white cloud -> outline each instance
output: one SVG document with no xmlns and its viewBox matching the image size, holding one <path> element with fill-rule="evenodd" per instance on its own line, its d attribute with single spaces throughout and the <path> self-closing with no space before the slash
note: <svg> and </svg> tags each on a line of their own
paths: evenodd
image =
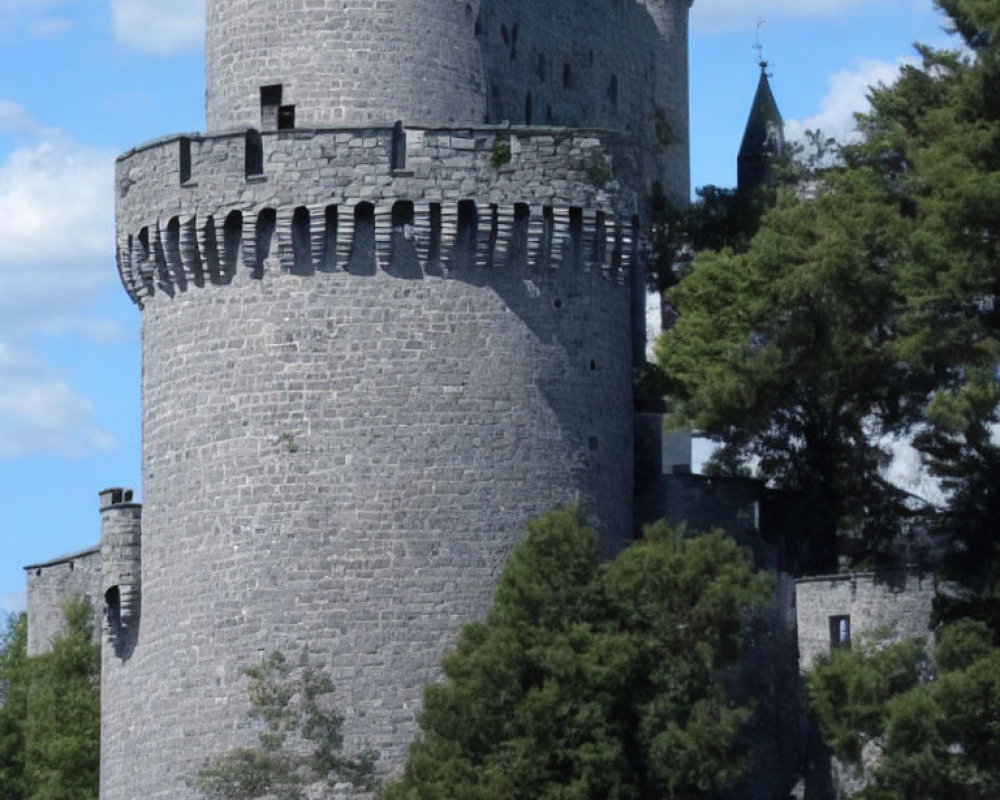
<svg viewBox="0 0 1000 800">
<path fill-rule="evenodd" d="M 91 452 L 111 449 L 115 445 L 113 437 L 93 423 L 93 407 L 89 401 L 72 390 L 67 383 L 30 355 L 7 344 L 0 343 L 0 458 L 9 459 L 41 454 L 75 457 Z"/>
<path fill-rule="evenodd" d="M 25 108 L 0 100 L 0 132 L 15 133 L 17 142 L 8 154 L 0 159 L 0 460 L 43 454 L 73 457 L 114 447 L 113 438 L 95 423 L 92 404 L 69 384 L 64 376 L 37 355 L 41 344 L 86 337 L 95 342 L 115 337 L 114 323 L 89 318 L 83 310 L 102 286 L 115 280 L 113 236 L 113 152 L 86 147 L 61 133 L 41 126 Z"/>
<path fill-rule="evenodd" d="M 174 0 L 170 3 L 163 0 L 112 0 L 112 20 L 115 37 L 121 43 L 136 50 L 157 55 L 167 55 L 201 46 L 204 36 L 204 0 Z"/>
<path fill-rule="evenodd" d="M 38 130 L 38 124 L 31 114 L 21 105 L 0 99 L 0 132 L 9 133 L 22 133 Z"/>
<path fill-rule="evenodd" d="M 698 0 L 692 5 L 691 24 L 694 29 L 702 33 L 717 33 L 725 31 L 742 30 L 753 31 L 759 18 L 773 20 L 781 16 L 798 19 L 835 16 L 849 13 L 852 8 L 866 4 L 881 4 L 887 0 L 757 0 L 753 4 L 742 0 Z"/>
<path fill-rule="evenodd" d="M 832 136 L 841 142 L 855 141 L 858 136 L 854 114 L 868 111 L 870 106 L 867 96 L 871 88 L 880 84 L 891 85 L 898 77 L 900 68 L 905 64 L 917 64 L 917 59 L 909 57 L 900 57 L 893 63 L 871 59 L 858 59 L 855 68 L 837 72 L 828 79 L 828 91 L 820 102 L 820 108 L 818 112 L 802 120 L 786 119 L 785 132 L 787 139 L 803 139 L 806 130 L 820 130 L 824 136 Z"/>
<path fill-rule="evenodd" d="M 56 133 L 44 131 L 30 142 L 14 150 L 0 165 L 0 297 L 8 298 L 28 292 L 73 290 L 92 285 L 106 271 L 106 264 L 100 264 L 113 255 L 113 152 L 83 146 Z"/>
</svg>

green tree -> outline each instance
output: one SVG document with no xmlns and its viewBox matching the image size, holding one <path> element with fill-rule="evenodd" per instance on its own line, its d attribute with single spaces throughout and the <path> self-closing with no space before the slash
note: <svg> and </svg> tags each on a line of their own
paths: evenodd
<svg viewBox="0 0 1000 800">
<path fill-rule="evenodd" d="M 931 663 L 921 642 L 910 641 L 884 646 L 873 645 L 860 650 L 838 650 L 806 676 L 810 703 L 838 757 L 859 765 L 865 744 L 872 743 L 879 755 L 866 787 L 854 796 L 866 800 L 940 800 L 944 798 L 987 800 L 1000 796 L 1000 730 L 996 727 L 1000 712 L 1000 651 L 993 646 L 985 623 L 963 619 L 941 630 Z"/>
<path fill-rule="evenodd" d="M 8 615 L 4 632 L 0 636 L 0 796 L 9 800 L 24 800 L 27 796 L 27 785 L 25 781 L 26 726 L 27 710 L 28 680 L 26 647 L 27 641 L 27 626 L 26 613 Z"/>
<path fill-rule="evenodd" d="M 27 703 L 26 753 L 28 800 L 95 800 L 98 795 L 100 728 L 100 647 L 92 640 L 92 608 L 88 601 L 81 599 L 68 602 L 65 606 L 65 628 L 54 641 L 50 652 L 28 659 L 29 683 Z"/>
<path fill-rule="evenodd" d="M 908 301 L 900 322 L 900 357 L 934 378 L 934 390 L 926 410 L 926 424 L 915 441 L 953 496 L 939 528 L 954 539 L 951 573 L 981 593 L 997 592 L 998 541 L 994 522 L 1000 512 L 1000 451 L 992 433 L 998 422 L 1000 337 L 1000 222 L 995 211 L 1000 200 L 1000 86 L 1000 5 L 982 0 L 937 0 L 966 50 L 957 52 L 920 48 L 924 65 L 904 69 L 900 82 L 872 93 L 872 112 L 863 121 L 866 141 L 851 154 L 852 164 L 877 165 L 887 186 L 891 186 L 901 211 L 915 219 L 911 259 L 900 272 L 900 287 Z"/>
<path fill-rule="evenodd" d="M 783 190 L 745 253 L 699 253 L 691 273 L 667 295 L 681 316 L 657 344 L 658 364 L 669 377 L 679 420 L 726 444 L 720 460 L 735 472 L 753 463 L 762 476 L 808 509 L 796 528 L 819 546 L 811 568 L 831 568 L 838 535 L 863 556 L 880 550 L 894 532 L 897 498 L 878 472 L 887 458 L 876 442 L 879 434 L 899 428 L 907 419 L 906 391 L 914 375 L 892 350 L 897 317 L 904 301 L 895 284 L 899 262 L 906 257 L 912 223 L 897 213 L 872 169 L 830 170 L 807 197 Z"/>
<path fill-rule="evenodd" d="M 343 756 L 342 717 L 328 705 L 334 688 L 331 680 L 304 664 L 294 669 L 281 652 L 274 651 L 259 664 L 244 668 L 243 672 L 249 679 L 250 718 L 261 725 L 257 746 L 235 748 L 222 755 L 209 759 L 191 780 L 191 785 L 207 797 L 219 800 L 251 800 L 255 798 L 272 797 L 278 800 L 303 800 L 309 787 L 323 782 L 330 787 L 340 781 L 347 781 L 362 789 L 372 789 L 375 756 L 368 751 L 355 759 Z"/>
<path fill-rule="evenodd" d="M 411 748 L 402 777 L 385 790 L 387 800 L 420 800 L 492 798 L 550 800 L 707 797 L 742 774 L 737 733 L 749 712 L 728 702 L 717 680 L 720 669 L 737 659 L 743 612 L 767 596 L 768 579 L 755 573 L 743 551 L 719 533 L 688 538 L 660 523 L 647 529 L 644 537 L 606 565 L 599 561 L 596 532 L 583 525 L 575 508 L 550 513 L 529 525 L 527 535 L 513 551 L 498 582 L 494 604 L 485 623 L 472 623 L 462 628 L 455 650 L 444 658 L 445 681 L 427 686 L 420 722 L 422 734 Z"/>
</svg>

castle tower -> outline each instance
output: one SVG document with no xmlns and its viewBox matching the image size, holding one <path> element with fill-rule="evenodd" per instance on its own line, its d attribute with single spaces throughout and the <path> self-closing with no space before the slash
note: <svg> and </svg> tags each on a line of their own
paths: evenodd
<svg viewBox="0 0 1000 800">
<path fill-rule="evenodd" d="M 653 90 L 675 72 L 686 87 L 686 0 L 656 0 L 660 24 L 635 0 L 578 0 L 572 4 L 439 0 L 361 4 L 309 0 L 293 14 L 276 0 L 207 0 L 207 133 L 166 137 L 121 155 L 116 171 L 119 268 L 125 288 L 142 310 L 143 488 L 140 613 L 132 615 L 126 647 L 104 648 L 101 800 L 191 799 L 186 781 L 209 755 L 252 741 L 241 669 L 276 648 L 330 671 L 349 749 L 368 744 L 378 752 L 383 775 L 398 769 L 414 733 L 420 700 L 458 626 L 486 613 L 497 574 L 528 520 L 556 506 L 578 501 L 611 553 L 632 538 L 632 299 L 643 205 L 654 180 L 676 196 L 687 196 L 686 89 L 682 108 L 656 108 Z M 674 137 L 657 139 L 656 119 L 673 121 Z"/>
</svg>

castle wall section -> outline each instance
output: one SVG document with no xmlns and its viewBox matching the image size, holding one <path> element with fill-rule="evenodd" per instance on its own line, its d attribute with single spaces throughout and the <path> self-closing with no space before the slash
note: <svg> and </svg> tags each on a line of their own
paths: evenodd
<svg viewBox="0 0 1000 800">
<path fill-rule="evenodd" d="M 63 632 L 65 622 L 64 609 L 66 602 L 84 597 L 91 602 L 94 615 L 93 628 L 95 641 L 99 640 L 103 615 L 103 607 L 100 601 L 101 593 L 101 560 L 99 548 L 95 546 L 40 563 L 26 566 L 28 633 L 27 652 L 30 657 L 50 651 L 52 642 Z"/>
<path fill-rule="evenodd" d="M 881 641 L 888 642 L 917 637 L 931 640 L 930 626 L 933 602 L 938 587 L 932 576 L 909 572 L 885 573 L 859 573 L 803 578 L 796 582 L 796 610 L 800 669 L 804 671 L 813 666 L 817 659 L 839 646 L 855 646 L 867 636 L 878 635 Z"/>
<path fill-rule="evenodd" d="M 253 741 L 240 669 L 276 648 L 330 671 L 349 749 L 371 744 L 384 775 L 397 769 L 414 734 L 424 684 L 439 677 L 439 661 L 461 623 L 486 614 L 497 575 L 528 520 L 556 506 L 577 502 L 602 533 L 605 552 L 612 553 L 631 540 L 632 446 L 630 287 L 635 256 L 634 221 L 606 174 L 629 144 L 593 131 L 407 130 L 405 167 L 392 159 L 392 130 L 351 130 L 264 134 L 262 168 L 247 177 L 245 134 L 166 139 L 124 155 L 118 165 L 118 242 L 123 281 L 143 309 L 143 428 L 142 609 L 134 648 L 105 663 L 101 798 L 191 798 L 186 780 L 207 755 Z"/>
</svg>

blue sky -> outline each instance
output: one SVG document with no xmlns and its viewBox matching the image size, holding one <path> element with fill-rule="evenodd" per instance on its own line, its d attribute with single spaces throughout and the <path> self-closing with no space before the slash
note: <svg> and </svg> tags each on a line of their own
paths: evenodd
<svg viewBox="0 0 1000 800">
<path fill-rule="evenodd" d="M 98 538 L 97 490 L 114 484 L 140 488 L 139 315 L 119 285 L 113 257 L 113 165 L 116 154 L 149 138 L 204 128 L 200 0 L 0 0 L 0 610 L 23 607 L 24 565 L 92 545 Z M 692 9 L 691 66 L 692 185 L 734 185 L 735 157 L 758 76 L 753 40 L 758 19 L 775 93 L 792 137 L 814 127 L 842 137 L 850 136 L 852 112 L 864 107 L 865 86 L 891 78 L 916 41 L 945 45 L 949 41 L 929 0 L 696 0 Z"/>
</svg>

